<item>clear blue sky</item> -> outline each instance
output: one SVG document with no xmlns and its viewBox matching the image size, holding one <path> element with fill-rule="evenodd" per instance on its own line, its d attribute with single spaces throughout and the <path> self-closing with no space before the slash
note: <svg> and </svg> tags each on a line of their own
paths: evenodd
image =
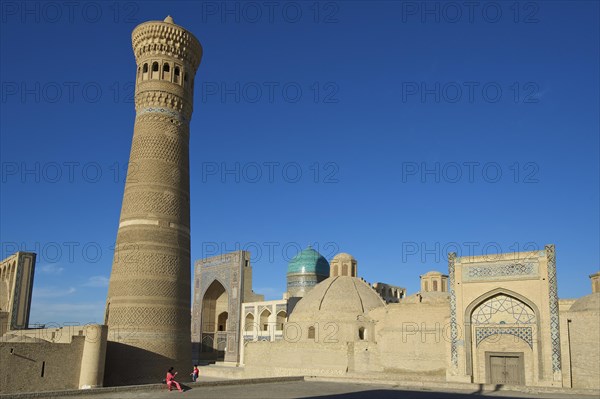
<svg viewBox="0 0 600 399">
<path fill-rule="evenodd" d="M 135 115 L 130 95 L 136 68 L 130 42 L 131 30 L 142 21 L 162 19 L 168 14 L 198 37 L 205 51 L 195 82 L 195 109 L 191 125 L 192 259 L 240 248 L 253 252 L 254 288 L 274 300 L 284 292 L 287 260 L 310 242 L 329 259 L 337 252 L 348 252 L 357 257 L 360 275 L 370 282 L 382 281 L 406 287 L 411 294 L 418 290 L 418 275 L 432 269 L 447 271 L 446 251 L 457 249 L 463 255 L 534 249 L 556 243 L 560 297 L 577 297 L 590 293 L 589 275 L 599 269 L 599 2 L 591 1 L 485 2 L 470 10 L 460 2 L 321 2 L 229 3 L 226 11 L 220 2 L 139 2 L 45 3 L 1 2 L 1 207 L 0 236 L 3 258 L 18 249 L 38 251 L 31 322 L 100 322 L 104 306 Z"/>
</svg>

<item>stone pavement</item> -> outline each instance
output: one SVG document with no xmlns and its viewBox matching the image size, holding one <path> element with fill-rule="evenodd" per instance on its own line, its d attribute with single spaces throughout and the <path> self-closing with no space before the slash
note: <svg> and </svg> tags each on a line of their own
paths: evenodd
<svg viewBox="0 0 600 399">
<path fill-rule="evenodd" d="M 285 381 L 281 382 L 230 385 L 208 386 L 197 385 L 182 393 L 175 391 L 169 393 L 166 389 L 140 390 L 121 390 L 117 392 L 103 393 L 92 393 L 77 395 L 69 395 L 69 398 L 86 399 L 173 398 L 238 398 L 243 399 L 310 398 L 355 399 L 363 398 L 376 399 L 389 399 L 393 398 L 408 399 L 451 399 L 492 397 L 553 399 L 564 398 L 572 399 L 599 398 L 595 396 L 591 396 L 556 394 L 531 394 L 505 391 L 478 393 L 472 390 L 466 391 L 439 392 L 431 390 L 413 390 L 392 385 L 372 384 L 359 384 L 343 382 L 308 381 Z"/>
</svg>

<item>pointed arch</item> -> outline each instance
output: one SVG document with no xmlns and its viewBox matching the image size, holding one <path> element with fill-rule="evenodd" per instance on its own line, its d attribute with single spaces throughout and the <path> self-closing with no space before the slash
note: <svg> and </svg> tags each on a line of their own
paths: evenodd
<svg viewBox="0 0 600 399">
<path fill-rule="evenodd" d="M 479 305 L 488 300 L 494 297 L 502 294 L 507 296 L 512 297 L 522 302 L 528 306 L 532 309 L 537 319 L 539 319 L 540 314 L 539 310 L 535 304 L 530 300 L 524 296 L 506 288 L 498 287 L 481 295 L 471 302 L 465 309 L 465 320 L 470 322 L 472 313 Z"/>
<path fill-rule="evenodd" d="M 201 295 L 203 298 L 206 294 L 206 293 L 211 287 L 216 282 L 222 286 L 228 294 L 229 294 L 226 287 L 228 286 L 222 282 L 220 278 L 216 277 L 214 277 L 210 284 L 206 285 L 204 289 L 202 291 Z"/>
<path fill-rule="evenodd" d="M 268 331 L 269 318 L 271 315 L 271 311 L 268 309 L 264 309 L 260 314 L 260 330 L 263 331 Z"/>
<path fill-rule="evenodd" d="M 248 312 L 245 317 L 244 329 L 246 333 L 250 333 L 254 334 L 256 330 L 256 326 L 254 314 L 252 312 Z"/>
<path fill-rule="evenodd" d="M 229 309 L 229 296 L 225 287 L 218 279 L 214 279 L 202 294 L 202 303 L 201 330 L 205 333 L 213 333 L 218 331 L 219 321 L 219 317 L 223 312 L 227 312 Z"/>
<path fill-rule="evenodd" d="M 281 310 L 277 313 L 276 322 L 276 331 L 282 331 L 283 329 L 283 325 L 285 322 L 287 317 L 287 313 L 285 310 Z"/>
<path fill-rule="evenodd" d="M 473 375 L 473 364 L 472 353 L 473 343 L 471 318 L 474 311 L 477 307 L 490 299 L 499 295 L 504 295 L 520 301 L 532 309 L 535 316 L 535 334 L 534 344 L 538 353 L 541 353 L 541 332 L 539 327 L 540 319 L 540 313 L 538 307 L 531 300 L 520 294 L 511 290 L 501 287 L 497 287 L 481 295 L 475 299 L 465 308 L 464 315 L 465 356 L 466 358 L 466 375 Z M 539 362 L 538 374 L 542 375 L 542 366 L 543 362 Z"/>
<path fill-rule="evenodd" d="M 224 311 L 220 313 L 219 314 L 217 318 L 217 330 L 220 331 L 227 331 L 228 323 L 228 311 Z"/>
</svg>

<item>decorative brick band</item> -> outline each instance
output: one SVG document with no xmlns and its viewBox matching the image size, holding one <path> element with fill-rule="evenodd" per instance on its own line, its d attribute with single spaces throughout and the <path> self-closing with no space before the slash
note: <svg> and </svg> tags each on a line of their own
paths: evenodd
<svg viewBox="0 0 600 399">
<path fill-rule="evenodd" d="M 545 246 L 547 261 L 548 272 L 549 292 L 550 324 L 550 331 L 552 346 L 552 364 L 553 372 L 561 372 L 561 357 L 560 342 L 559 319 L 558 299 L 557 288 L 556 264 L 555 251 L 555 246 L 552 244 Z"/>
</svg>

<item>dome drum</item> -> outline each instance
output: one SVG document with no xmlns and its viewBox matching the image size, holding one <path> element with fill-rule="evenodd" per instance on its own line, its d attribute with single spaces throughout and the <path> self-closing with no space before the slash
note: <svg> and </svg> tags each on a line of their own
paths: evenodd
<svg viewBox="0 0 600 399">
<path fill-rule="evenodd" d="M 298 254 L 289 262 L 287 272 L 287 291 L 289 297 L 302 297 L 315 286 L 322 281 L 329 277 L 329 264 L 323 256 L 309 246 Z"/>
</svg>

